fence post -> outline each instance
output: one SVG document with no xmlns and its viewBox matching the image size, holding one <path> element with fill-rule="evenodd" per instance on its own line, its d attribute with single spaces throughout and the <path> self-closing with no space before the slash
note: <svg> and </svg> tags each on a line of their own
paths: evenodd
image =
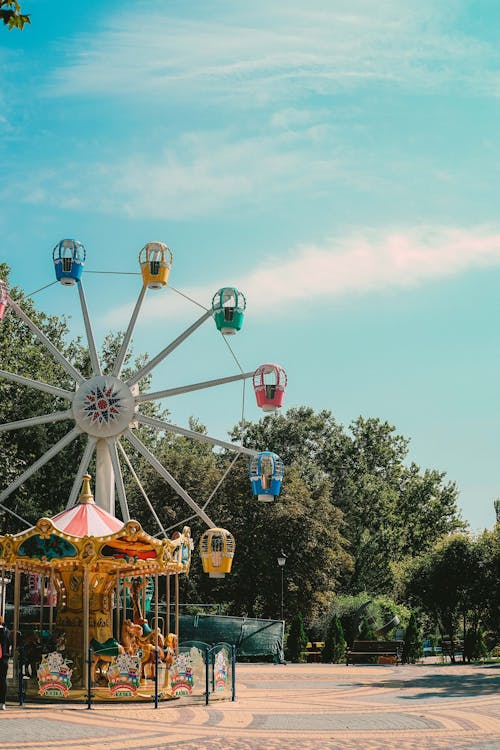
<svg viewBox="0 0 500 750">
<path fill-rule="evenodd" d="M 155 671 L 154 688 L 155 692 L 154 697 L 154 708 L 157 709 L 158 707 L 158 672 L 159 668 L 158 647 L 155 650 Z"/>
<path fill-rule="evenodd" d="M 23 677 L 24 657 L 24 647 L 22 644 L 19 648 L 18 653 L 19 662 L 18 667 L 18 673 L 19 695 L 19 704 L 21 707 L 24 706 L 24 700 L 25 696 L 24 691 L 24 681 Z"/>
<path fill-rule="evenodd" d="M 87 677 L 88 688 L 87 699 L 87 709 L 92 709 L 92 660 L 93 650 L 90 646 L 88 652 Z"/>
<path fill-rule="evenodd" d="M 205 705 L 208 705 L 209 701 L 209 650 L 207 647 L 205 650 Z"/>
<path fill-rule="evenodd" d="M 233 703 L 236 698 L 236 648 L 235 644 L 232 644 L 231 649 L 232 674 L 232 695 L 231 699 Z"/>
</svg>

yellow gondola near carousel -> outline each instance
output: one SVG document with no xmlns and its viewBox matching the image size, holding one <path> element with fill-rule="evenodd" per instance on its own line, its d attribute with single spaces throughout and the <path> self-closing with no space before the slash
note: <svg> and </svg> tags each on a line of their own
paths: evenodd
<svg viewBox="0 0 500 750">
<path fill-rule="evenodd" d="M 225 529 L 221 528 L 213 528 L 205 531 L 200 540 L 200 554 L 204 572 L 209 574 L 210 578 L 220 578 L 224 577 L 226 573 L 230 573 L 235 549 L 235 540 L 233 535 Z"/>
</svg>

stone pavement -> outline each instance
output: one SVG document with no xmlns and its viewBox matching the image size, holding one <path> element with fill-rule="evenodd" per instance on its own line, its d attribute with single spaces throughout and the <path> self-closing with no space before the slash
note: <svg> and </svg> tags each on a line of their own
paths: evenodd
<svg viewBox="0 0 500 750">
<path fill-rule="evenodd" d="M 52 706 L 32 704 L 22 708 L 9 703 L 7 711 L 0 713 L 0 749 L 5 750 L 87 750 L 95 748 L 102 750 L 224 750 L 425 750 L 500 750 L 500 665 L 478 667 L 445 665 L 385 666 L 303 665 L 239 664 L 237 668 L 237 702 L 214 701 L 207 707 L 202 703 L 187 702 L 183 699 L 162 704 L 158 710 L 139 704 L 101 704 L 89 712 L 84 706 Z"/>
</svg>

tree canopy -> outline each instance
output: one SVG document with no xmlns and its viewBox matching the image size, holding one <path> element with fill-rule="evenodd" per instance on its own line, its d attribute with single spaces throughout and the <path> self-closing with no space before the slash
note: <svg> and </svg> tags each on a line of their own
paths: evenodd
<svg viewBox="0 0 500 750">
<path fill-rule="evenodd" d="M 16 29 L 22 30 L 26 24 L 31 24 L 30 15 L 22 13 L 21 5 L 18 0 L 0 0 L 0 18 L 5 26 L 7 26 L 9 30 Z"/>
</svg>

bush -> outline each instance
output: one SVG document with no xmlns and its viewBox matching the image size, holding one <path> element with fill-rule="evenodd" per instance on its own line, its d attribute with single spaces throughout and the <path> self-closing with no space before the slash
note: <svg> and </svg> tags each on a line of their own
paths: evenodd
<svg viewBox="0 0 500 750">
<path fill-rule="evenodd" d="M 413 611 L 410 616 L 409 622 L 405 632 L 405 636 L 402 657 L 402 663 L 414 663 L 423 655 L 423 646 L 416 617 Z"/>
<path fill-rule="evenodd" d="M 287 648 L 288 658 L 294 663 L 304 661 L 304 652 L 306 648 L 308 640 L 307 635 L 305 631 L 302 614 L 299 611 L 292 620 L 287 640 Z"/>
<path fill-rule="evenodd" d="M 334 614 L 331 619 L 325 640 L 325 644 L 321 656 L 323 663 L 340 663 L 344 661 L 345 657 L 345 651 L 346 643 L 341 622 L 337 615 Z"/>
</svg>

